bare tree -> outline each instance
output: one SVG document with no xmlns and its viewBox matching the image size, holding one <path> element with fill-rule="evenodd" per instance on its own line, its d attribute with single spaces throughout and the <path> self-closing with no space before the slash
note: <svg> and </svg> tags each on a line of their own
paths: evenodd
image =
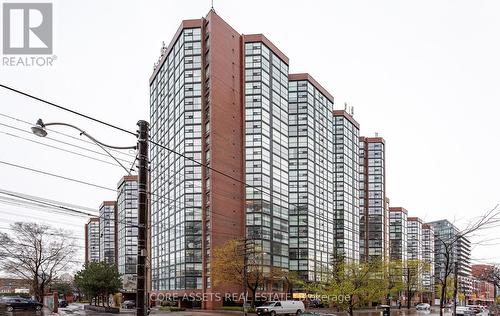
<svg viewBox="0 0 500 316">
<path fill-rule="evenodd" d="M 444 236 L 435 235 L 435 239 L 440 246 L 436 251 L 439 251 L 439 254 L 443 256 L 443 261 L 442 266 L 444 273 L 437 277 L 438 285 L 440 285 L 441 292 L 440 309 L 440 316 L 443 316 L 444 303 L 446 296 L 446 292 L 448 281 L 452 274 L 456 274 L 456 270 L 458 269 L 457 254 L 458 243 L 462 241 L 465 238 L 469 237 L 473 234 L 483 230 L 499 226 L 500 220 L 500 211 L 498 205 L 484 214 L 472 220 L 464 230 L 457 231 L 449 236 L 442 237 Z M 455 276 L 454 293 L 454 299 L 458 293 L 457 279 Z M 454 300 L 453 313 L 456 314 L 456 298 Z"/>
<path fill-rule="evenodd" d="M 500 287 L 500 268 L 499 266 L 491 265 L 487 265 L 483 271 L 481 271 L 481 273 L 478 278 L 489 283 L 493 284 L 494 290 L 494 302 L 496 303 L 497 292 L 497 288 Z"/>
<path fill-rule="evenodd" d="M 44 293 L 54 279 L 62 272 L 66 271 L 70 268 L 76 247 L 71 234 L 66 231 L 54 228 L 48 225 L 42 224 L 21 222 L 17 222 L 11 225 L 12 234 L 0 233 L 0 266 L 4 271 L 27 281 L 31 284 L 32 291 L 36 299 L 41 303 Z"/>
</svg>

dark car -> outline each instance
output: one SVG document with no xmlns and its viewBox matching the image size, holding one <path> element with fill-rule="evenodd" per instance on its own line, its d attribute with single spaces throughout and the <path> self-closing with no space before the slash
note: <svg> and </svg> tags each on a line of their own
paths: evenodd
<svg viewBox="0 0 500 316">
<path fill-rule="evenodd" d="M 8 298 L 3 298 L 0 302 L 1 305 L 5 306 L 5 307 L 7 311 L 12 311 L 16 309 L 28 310 L 29 309 L 36 310 L 40 310 L 43 308 L 43 304 L 40 303 L 36 301 L 22 298 L 14 297 L 6 297 Z"/>
<path fill-rule="evenodd" d="M 60 300 L 59 303 L 59 307 L 63 308 L 68 307 L 68 302 L 65 300 Z"/>
<path fill-rule="evenodd" d="M 133 300 L 125 300 L 122 304 L 122 308 L 127 309 L 131 309 L 135 308 L 135 301 Z"/>
<path fill-rule="evenodd" d="M 313 299 L 312 301 L 311 299 L 310 307 L 315 308 L 324 308 L 325 306 L 325 305 L 321 300 L 317 299 Z"/>
</svg>

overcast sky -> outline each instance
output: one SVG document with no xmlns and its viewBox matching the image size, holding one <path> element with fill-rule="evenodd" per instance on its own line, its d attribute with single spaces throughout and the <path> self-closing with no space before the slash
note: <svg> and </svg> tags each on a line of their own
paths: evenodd
<svg viewBox="0 0 500 316">
<path fill-rule="evenodd" d="M 355 107 L 355 118 L 361 125 L 361 135 L 372 136 L 377 132 L 386 139 L 387 148 L 387 193 L 392 206 L 404 206 L 410 214 L 428 221 L 448 218 L 462 228 L 469 220 L 493 207 L 500 201 L 499 125 L 500 111 L 500 18 L 500 1 L 421 1 L 246 1 L 214 0 L 216 12 L 242 34 L 263 33 L 290 58 L 290 72 L 308 72 L 335 96 L 336 108 L 343 108 L 344 101 Z M 135 130 L 137 120 L 149 118 L 149 94 L 148 81 L 164 40 L 168 44 L 183 19 L 200 18 L 208 12 L 211 0 L 195 1 L 63 1 L 54 2 L 54 54 L 58 56 L 52 67 L 0 67 L 0 82 L 48 99 L 130 130 Z M 123 172 L 119 167 L 64 152 L 6 134 L 13 134 L 109 161 L 106 157 L 57 142 L 35 138 L 26 133 L 0 125 L 0 160 L 47 171 L 114 189 Z M 0 189 L 15 191 L 97 209 L 101 201 L 117 198 L 114 192 L 9 167 L 0 163 Z M 31 122 L 42 117 L 46 122 L 62 121 L 78 125 L 102 141 L 118 145 L 135 144 L 133 137 L 0 89 L 0 113 Z M 13 221 L 24 220 L 47 221 L 74 231 L 78 238 L 82 238 L 85 219 L 26 209 L 0 203 L 0 228 Z M 477 262 L 500 262 L 499 239 L 473 249 L 473 259 Z M 29 125 L 0 116 L 0 123 L 27 130 Z M 78 146 L 89 145 L 51 132 L 50 136 Z M 500 238 L 497 230 L 486 232 L 475 240 Z M 78 137 L 74 130 L 58 130 Z M 120 155 L 123 159 L 132 160 L 130 156 Z"/>
</svg>

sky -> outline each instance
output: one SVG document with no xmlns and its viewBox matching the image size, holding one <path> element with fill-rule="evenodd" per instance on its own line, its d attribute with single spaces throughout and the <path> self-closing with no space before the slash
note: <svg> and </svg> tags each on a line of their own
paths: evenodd
<svg viewBox="0 0 500 316">
<path fill-rule="evenodd" d="M 405 206 L 410 215 L 429 221 L 447 218 L 461 228 L 500 202 L 499 125 L 500 111 L 500 43 L 498 39 L 500 1 L 427 0 L 417 1 L 246 1 L 214 0 L 215 11 L 242 34 L 263 33 L 290 58 L 290 73 L 308 72 L 334 96 L 336 109 L 342 109 L 345 102 L 354 107 L 354 117 L 361 124 L 361 135 L 374 136 L 376 132 L 386 140 L 386 184 L 391 206 Z M 54 54 L 58 57 L 51 67 L 0 67 L 0 82 L 135 132 L 137 120 L 149 118 L 149 78 L 164 42 L 168 44 L 183 19 L 200 18 L 210 10 L 210 0 L 156 1 L 96 1 L 54 0 Z M 115 188 L 124 171 L 118 167 L 19 138 L 26 138 L 110 162 L 96 147 L 82 141 L 49 131 L 49 136 L 66 144 L 28 135 L 29 124 L 0 115 L 0 160 L 96 184 L 110 189 L 98 188 L 27 171 L 0 163 L 0 189 L 19 192 L 94 209 L 96 214 L 101 201 L 116 199 Z M 41 118 L 46 122 L 67 122 L 78 126 L 103 142 L 123 146 L 135 144 L 134 137 L 0 88 L 0 113 L 29 123 Z M 86 218 L 50 213 L 0 202 L 0 230 L 11 222 L 23 220 L 45 222 L 73 231 L 81 250 L 74 257 L 83 260 L 83 228 Z M 491 230 L 474 237 L 473 241 L 491 239 L 487 244 L 473 247 L 473 262 L 500 262 L 500 231 Z M 77 132 L 61 127 L 56 130 L 80 139 Z M 134 158 L 127 152 L 117 156 L 131 163 Z M 71 145 L 88 148 L 96 152 L 90 152 Z"/>
</svg>

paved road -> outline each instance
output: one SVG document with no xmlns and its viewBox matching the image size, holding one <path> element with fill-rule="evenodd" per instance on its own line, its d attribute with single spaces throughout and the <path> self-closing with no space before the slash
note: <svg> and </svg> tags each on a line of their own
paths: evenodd
<svg viewBox="0 0 500 316">
<path fill-rule="evenodd" d="M 151 314 L 151 316 L 203 316 L 215 316 L 226 315 L 231 316 L 242 315 L 242 312 L 226 311 L 205 311 L 195 310 L 180 312 L 162 312 L 155 310 Z M 85 311 L 83 308 L 83 304 L 71 304 L 66 308 L 59 308 L 59 316 L 109 316 L 113 314 L 100 313 L 89 311 Z M 391 316 L 439 316 L 439 310 L 434 308 L 430 311 L 417 311 L 413 309 L 409 311 L 405 309 L 391 309 Z M 49 316 L 56 315 L 46 310 L 37 312 L 35 311 L 22 311 L 6 312 L 0 311 L 0 316 Z M 381 312 L 376 310 L 362 310 L 354 312 L 355 316 L 381 316 Z M 312 311 L 324 313 L 332 313 L 339 316 L 347 316 L 347 313 L 339 313 L 333 310 L 321 309 L 313 309 Z M 135 315 L 135 310 L 121 310 L 121 315 L 128 316 Z M 446 312 L 444 316 L 451 316 L 451 312 Z M 476 316 L 488 316 L 486 314 L 479 314 Z M 252 316 L 256 314 L 248 314 Z"/>
</svg>

